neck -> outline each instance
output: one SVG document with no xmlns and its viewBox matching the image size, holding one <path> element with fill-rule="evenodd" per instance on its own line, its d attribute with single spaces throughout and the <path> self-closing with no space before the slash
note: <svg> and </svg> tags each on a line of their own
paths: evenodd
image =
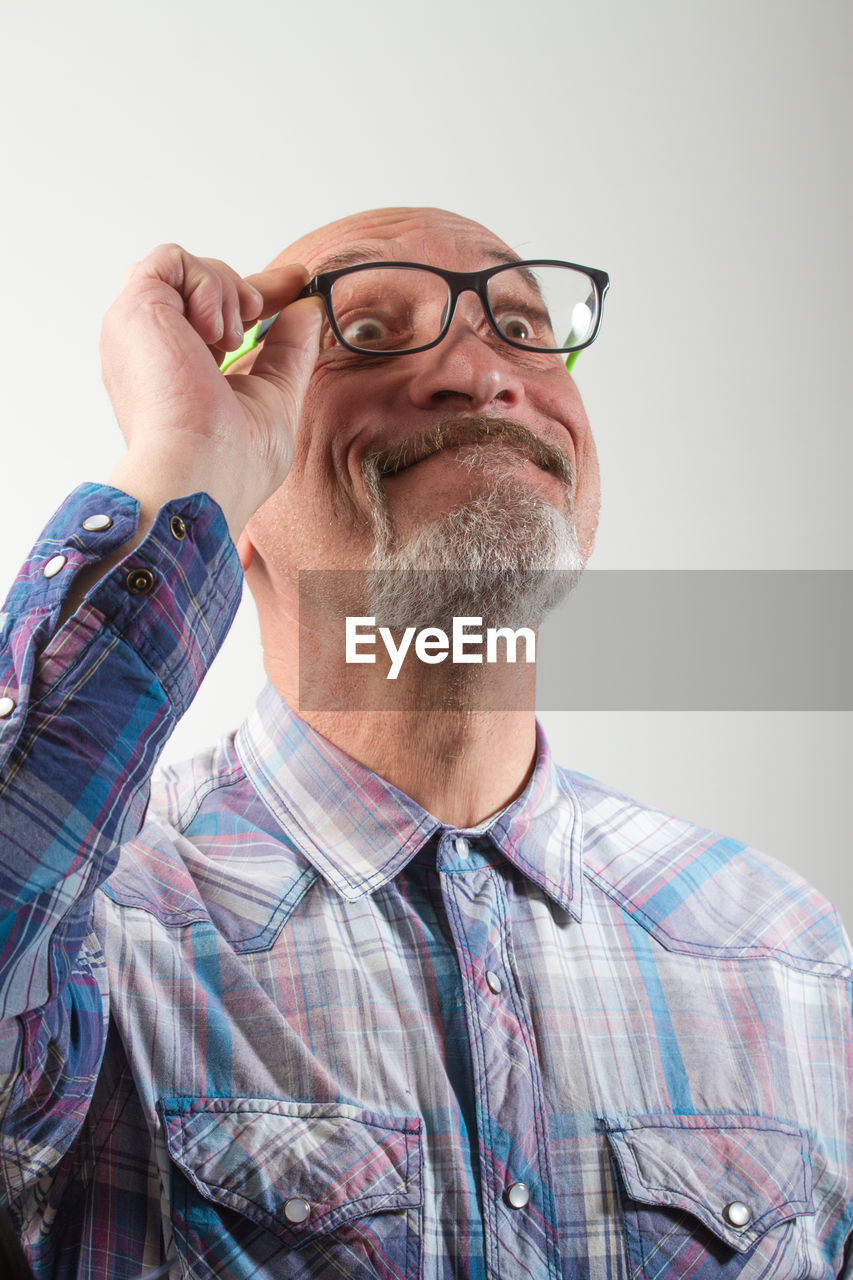
<svg viewBox="0 0 853 1280">
<path fill-rule="evenodd" d="M 395 679 L 388 678 L 394 663 L 378 636 L 374 645 L 365 645 L 361 651 L 375 656 L 376 662 L 347 662 L 343 627 L 340 612 L 308 609 L 303 598 L 298 609 L 278 596 L 276 609 L 264 608 L 257 588 L 266 675 L 288 705 L 319 733 L 417 802 L 432 815 L 450 826 L 467 827 L 479 824 L 515 798 L 525 787 L 535 759 L 535 664 L 526 662 L 525 645 L 520 645 L 517 661 L 456 665 L 450 660 L 428 664 L 417 659 L 414 646 L 397 668 Z"/>
<path fill-rule="evenodd" d="M 447 825 L 463 828 L 477 825 L 505 806 L 523 791 L 534 764 L 536 743 L 535 720 L 532 711 L 327 711 L 294 707 L 305 720 L 322 735 L 417 802 L 421 807 Z M 273 684 L 279 685 L 267 666 Z M 292 706 L 286 692 L 279 690 Z"/>
</svg>

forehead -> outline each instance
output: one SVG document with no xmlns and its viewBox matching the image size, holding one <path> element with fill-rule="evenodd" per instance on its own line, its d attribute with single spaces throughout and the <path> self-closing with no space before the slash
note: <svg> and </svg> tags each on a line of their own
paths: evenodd
<svg viewBox="0 0 853 1280">
<path fill-rule="evenodd" d="M 480 224 L 448 211 L 429 208 L 393 208 L 369 211 L 339 220 L 306 235 L 276 257 L 271 266 L 301 261 L 312 274 L 357 262 L 375 259 L 417 261 L 453 269 L 473 269 L 517 257 L 504 241 Z"/>
</svg>

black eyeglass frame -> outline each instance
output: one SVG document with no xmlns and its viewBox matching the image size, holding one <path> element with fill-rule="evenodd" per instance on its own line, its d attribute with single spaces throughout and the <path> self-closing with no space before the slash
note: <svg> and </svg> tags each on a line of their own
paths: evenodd
<svg viewBox="0 0 853 1280">
<path fill-rule="evenodd" d="M 348 266 L 314 276 L 299 294 L 299 298 L 322 296 L 329 323 L 337 341 L 346 349 L 360 355 L 385 357 L 418 353 L 435 347 L 444 339 L 452 323 L 458 299 L 463 292 L 470 291 L 477 294 L 490 327 L 502 341 L 520 350 L 542 353 L 570 353 L 582 351 L 596 339 L 600 328 L 603 311 L 603 302 L 610 283 L 608 274 L 601 270 L 561 260 L 537 259 L 503 263 L 474 272 L 455 272 L 420 263 L 397 261 L 372 261 Z M 354 346 L 343 337 L 335 319 L 332 304 L 332 289 L 337 279 L 361 271 L 382 268 L 401 268 L 427 271 L 442 278 L 449 287 L 450 297 L 445 321 L 439 335 L 429 343 L 401 350 L 389 349 L 367 349 Z M 592 280 L 596 296 L 597 312 L 593 333 L 582 343 L 558 347 L 539 347 L 509 339 L 499 328 L 489 303 L 487 287 L 489 279 L 502 272 L 522 268 L 533 269 L 537 267 L 564 267 L 584 274 Z"/>
</svg>

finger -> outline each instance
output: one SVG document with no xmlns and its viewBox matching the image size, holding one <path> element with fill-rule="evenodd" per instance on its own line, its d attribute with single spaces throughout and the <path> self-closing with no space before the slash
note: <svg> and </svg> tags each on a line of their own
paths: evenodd
<svg viewBox="0 0 853 1280">
<path fill-rule="evenodd" d="M 244 313 L 246 324 L 240 328 L 239 340 L 225 338 L 209 347 L 221 364 L 221 357 L 239 349 L 243 345 L 244 329 L 249 327 L 248 321 L 254 322 L 276 316 L 287 306 L 297 299 L 309 278 L 308 270 L 300 264 L 289 264 L 282 268 L 273 268 L 248 276 L 241 283 L 249 289 L 252 294 L 261 298 L 261 306 L 253 310 L 249 317 Z"/>
<path fill-rule="evenodd" d="M 263 307 L 260 313 L 260 318 L 265 318 L 281 310 L 296 299 L 311 277 L 306 268 L 300 264 L 289 264 L 283 267 L 271 268 L 246 277 L 246 283 L 258 290 L 263 296 Z"/>
<path fill-rule="evenodd" d="M 217 274 L 222 283 L 222 301 L 223 337 L 218 346 L 226 350 L 233 350 L 242 343 L 244 330 L 260 316 L 264 302 L 263 295 L 226 263 L 220 260 L 209 258 L 200 259 L 209 269 Z"/>
<path fill-rule="evenodd" d="M 260 377 L 277 391 L 285 418 L 295 429 L 304 395 L 319 353 L 319 340 L 324 314 L 322 299 L 310 298 L 293 302 L 283 308 L 268 334 L 252 366 L 252 377 Z"/>
<path fill-rule="evenodd" d="M 223 313 L 223 282 L 219 274 L 200 260 L 194 259 L 187 266 L 183 294 L 187 320 L 206 342 L 216 344 L 225 335 L 225 323 Z"/>
<path fill-rule="evenodd" d="M 196 260 L 177 244 L 160 245 L 126 272 L 118 295 L 106 314 L 102 325 L 100 348 L 106 376 L 108 371 L 116 372 L 131 350 L 138 356 L 139 350 L 148 350 L 150 360 L 162 353 L 163 334 L 168 333 L 173 346 L 180 346 L 184 339 L 181 332 L 185 327 L 204 343 L 218 340 L 220 334 L 213 307 L 200 318 L 200 331 L 197 335 L 186 322 L 187 303 L 184 294 Z M 197 308 L 203 300 L 200 277 L 191 281 L 195 286 Z M 124 353 L 116 364 L 116 352 Z"/>
<path fill-rule="evenodd" d="M 309 274 L 305 268 L 297 264 L 279 268 L 273 268 L 242 279 L 234 274 L 235 287 L 242 288 L 241 296 L 248 296 L 252 301 L 249 309 L 239 304 L 235 311 L 233 329 L 226 328 L 223 338 L 209 347 L 221 364 L 221 357 L 239 349 L 243 344 L 245 330 L 259 320 L 275 316 L 286 306 L 296 299 L 308 280 Z M 241 317 L 237 321 L 238 311 Z"/>
<path fill-rule="evenodd" d="M 182 310 L 192 326 L 207 345 L 228 350 L 241 343 L 244 326 L 243 321 L 257 318 L 263 304 L 263 297 L 232 268 L 221 260 L 194 256 L 175 243 L 158 247 L 127 271 L 119 295 L 128 290 Z"/>
</svg>

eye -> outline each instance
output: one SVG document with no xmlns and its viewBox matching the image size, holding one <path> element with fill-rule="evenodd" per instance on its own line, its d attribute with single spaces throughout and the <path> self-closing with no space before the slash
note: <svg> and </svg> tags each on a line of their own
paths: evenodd
<svg viewBox="0 0 853 1280">
<path fill-rule="evenodd" d="M 533 327 L 525 316 L 509 314 L 500 318 L 498 322 L 499 329 L 504 336 L 514 341 L 521 342 L 529 341 L 534 336 Z"/>
<path fill-rule="evenodd" d="M 341 327 L 341 334 L 345 341 L 355 346 L 366 348 L 371 348 L 381 346 L 389 340 L 391 334 L 387 326 L 375 316 L 366 316 L 348 323 L 345 327 Z"/>
</svg>

